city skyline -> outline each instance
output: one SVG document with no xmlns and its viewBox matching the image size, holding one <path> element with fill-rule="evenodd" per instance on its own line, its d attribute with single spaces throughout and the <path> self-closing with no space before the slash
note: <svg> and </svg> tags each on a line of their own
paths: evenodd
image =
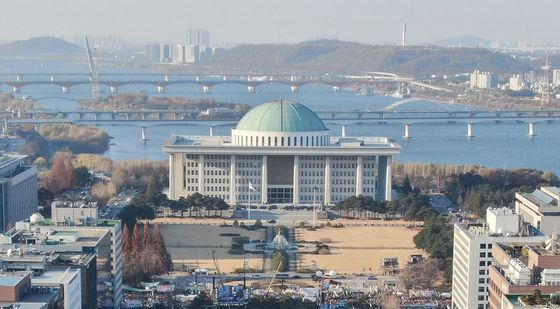
<svg viewBox="0 0 560 309">
<path fill-rule="evenodd" d="M 0 37 L 3 42 L 45 35 L 59 36 L 69 38 L 78 35 L 116 35 L 132 41 L 160 40 L 165 41 L 183 41 L 187 28 L 207 29 L 211 34 L 212 43 L 228 42 L 239 43 L 292 43 L 319 37 L 329 37 L 351 41 L 400 43 L 403 22 L 408 25 L 408 41 L 412 44 L 421 44 L 459 36 L 470 35 L 498 41 L 518 41 L 547 42 L 559 40 L 554 31 L 554 12 L 560 9 L 560 4 L 551 0 L 541 0 L 537 3 L 531 2 L 498 0 L 490 2 L 477 0 L 461 3 L 438 0 L 423 3 L 417 0 L 379 1 L 354 0 L 344 6 L 334 1 L 307 1 L 303 4 L 293 0 L 268 2 L 266 6 L 254 0 L 245 1 L 242 5 L 238 3 L 218 0 L 210 3 L 189 1 L 167 0 L 157 2 L 136 2 L 125 0 L 117 2 L 105 0 L 93 2 L 63 0 L 55 2 L 36 2 L 24 1 L 3 3 L 6 14 L 0 22 Z M 19 25 L 14 32 L 14 25 Z"/>
</svg>

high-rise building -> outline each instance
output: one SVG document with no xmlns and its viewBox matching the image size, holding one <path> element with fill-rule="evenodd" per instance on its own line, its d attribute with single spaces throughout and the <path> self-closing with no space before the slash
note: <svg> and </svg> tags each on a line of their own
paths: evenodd
<svg viewBox="0 0 560 309">
<path fill-rule="evenodd" d="M 185 62 L 190 63 L 196 63 L 200 61 L 200 54 L 201 56 L 200 50 L 200 46 L 198 45 L 188 45 L 187 47 L 186 45 L 185 58 Z"/>
<path fill-rule="evenodd" d="M 172 62 L 176 64 L 185 63 L 185 46 L 181 44 L 176 44 L 172 46 Z"/>
<path fill-rule="evenodd" d="M 154 62 L 160 62 L 161 58 L 161 53 L 160 55 L 161 50 L 160 48 L 160 44 L 154 43 L 149 43 L 147 44 L 146 45 L 146 55 L 149 61 Z"/>
<path fill-rule="evenodd" d="M 526 88 L 525 81 L 524 81 L 522 76 L 518 75 L 514 75 L 509 78 L 509 89 L 514 91 L 518 91 L 522 90 Z"/>
<path fill-rule="evenodd" d="M 553 85 L 556 87 L 560 87 L 560 69 L 555 69 L 557 70 L 553 70 Z"/>
<path fill-rule="evenodd" d="M 493 257 L 492 249 L 495 243 L 516 244 L 520 245 L 527 244 L 540 244 L 548 239 L 538 231 L 531 228 L 520 228 L 518 215 L 509 208 L 487 209 L 487 225 L 481 224 L 457 223 L 454 227 L 453 274 L 452 282 L 453 308 L 462 309 L 488 309 L 488 293 L 489 271 Z"/>
<path fill-rule="evenodd" d="M 59 288 L 63 291 L 64 297 L 64 309 L 80 309 L 82 308 L 80 271 L 76 269 L 66 268 L 67 269 L 53 270 L 49 270 L 42 274 L 31 278 L 32 285 L 37 285 L 41 286 Z"/>
<path fill-rule="evenodd" d="M 474 71 L 474 72 L 470 74 L 470 88 L 487 89 L 489 89 L 496 88 L 497 84 L 497 75 L 493 74 L 494 73 L 486 72 Z"/>
<path fill-rule="evenodd" d="M 30 217 L 33 213 L 37 212 L 38 206 L 37 183 L 37 167 L 24 164 L 25 155 L 0 155 L 0 232 L 7 230 L 9 226 L 13 226 L 16 222 Z"/>
<path fill-rule="evenodd" d="M 171 52 L 171 46 L 168 44 L 160 44 L 160 57 L 159 62 L 163 63 L 167 63 L 171 62 L 172 57 Z"/>
<path fill-rule="evenodd" d="M 560 220 L 558 215 L 560 212 L 560 188 L 556 187 L 542 187 L 530 193 L 516 193 L 515 198 L 515 210 L 520 216 L 523 221 L 533 226 L 542 231 L 545 235 L 550 236 L 554 233 L 560 233 Z"/>
<path fill-rule="evenodd" d="M 210 46 L 209 32 L 207 30 L 197 29 L 187 29 L 186 34 L 186 38 L 185 45 L 189 46 L 190 45 Z"/>
</svg>

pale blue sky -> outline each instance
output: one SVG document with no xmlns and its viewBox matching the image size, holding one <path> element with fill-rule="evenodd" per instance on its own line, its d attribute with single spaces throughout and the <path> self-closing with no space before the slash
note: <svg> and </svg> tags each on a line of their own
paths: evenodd
<svg viewBox="0 0 560 309">
<path fill-rule="evenodd" d="M 267 42 L 296 42 L 319 36 L 330 36 L 345 40 L 367 42 L 400 41 L 401 23 L 408 23 L 408 34 L 410 43 L 423 43 L 463 35 L 471 35 L 503 41 L 560 41 L 558 26 L 560 0 L 236 0 L 152 0 L 2 0 L 0 7 L 0 40 L 5 41 L 41 35 L 63 36 L 67 38 L 86 34 L 90 35 L 113 34 L 133 41 L 180 41 L 184 39 L 184 30 L 188 27 L 209 29 L 212 42 L 258 43 Z"/>
</svg>

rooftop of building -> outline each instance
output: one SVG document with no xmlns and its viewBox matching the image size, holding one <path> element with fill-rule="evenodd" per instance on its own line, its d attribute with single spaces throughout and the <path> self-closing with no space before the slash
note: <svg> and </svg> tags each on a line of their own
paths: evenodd
<svg viewBox="0 0 560 309">
<path fill-rule="evenodd" d="M 14 287 L 16 286 L 25 279 L 27 274 L 30 274 L 28 273 L 24 274 L 0 274 L 0 286 L 9 286 Z"/>
<path fill-rule="evenodd" d="M 68 268 L 64 270 L 56 269 L 50 269 L 42 274 L 38 276 L 32 276 L 32 283 L 35 284 L 41 285 L 54 284 L 52 285 L 62 284 L 66 283 L 72 280 L 72 278 L 76 276 L 76 274 L 80 270 Z"/>
<path fill-rule="evenodd" d="M 299 132 L 326 131 L 327 129 L 322 120 L 309 108 L 301 104 L 286 100 L 277 100 L 270 102 L 261 104 L 253 108 L 248 112 L 244 116 L 237 125 L 235 130 L 265 132 Z"/>
<path fill-rule="evenodd" d="M 531 202 L 539 207 L 556 207 L 560 206 L 560 188 L 556 187 L 542 187 L 539 189 L 537 189 L 532 192 L 528 193 L 517 193 L 522 196 Z"/>
<path fill-rule="evenodd" d="M 300 149 L 310 149 L 314 151 L 318 149 L 362 148 L 390 148 L 393 150 L 400 150 L 400 145 L 391 139 L 386 137 L 361 136 L 351 137 L 329 137 L 329 145 L 310 148 L 306 146 L 293 147 L 272 146 L 268 147 L 260 146 L 236 146 L 231 143 L 231 137 L 227 136 L 199 136 L 175 135 L 162 146 L 164 147 L 177 146 L 200 147 L 238 147 L 242 149 L 259 149 L 282 150 L 284 149 L 291 152 Z"/>
<path fill-rule="evenodd" d="M 62 208 L 97 208 L 97 203 L 95 202 L 91 202 L 84 200 L 79 200 L 75 201 L 71 200 L 56 199 L 51 203 L 51 207 Z"/>
</svg>

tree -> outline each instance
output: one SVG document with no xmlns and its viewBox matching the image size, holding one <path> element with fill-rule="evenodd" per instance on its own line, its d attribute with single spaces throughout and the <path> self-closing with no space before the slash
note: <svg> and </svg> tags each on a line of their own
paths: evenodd
<svg viewBox="0 0 560 309">
<path fill-rule="evenodd" d="M 408 194 L 412 192 L 413 190 L 410 181 L 409 176 L 405 177 L 402 187 L 402 193 L 404 194 Z"/>
<path fill-rule="evenodd" d="M 453 251 L 453 227 L 447 223 L 444 218 L 438 217 L 426 221 L 424 224 L 424 228 L 418 234 L 414 236 L 413 240 L 417 248 L 424 249 L 431 257 L 444 259 L 452 257 Z"/>
<path fill-rule="evenodd" d="M 124 225 L 123 230 L 122 238 L 123 244 L 122 243 L 123 256 L 127 256 L 131 255 L 132 249 L 132 242 L 130 229 L 128 225 Z"/>
<path fill-rule="evenodd" d="M 146 219 L 150 220 L 155 218 L 155 212 L 153 208 L 146 205 L 129 205 L 125 206 L 117 216 L 122 222 L 132 228 L 136 223 L 138 219 Z"/>
<path fill-rule="evenodd" d="M 82 188 L 92 184 L 92 178 L 87 167 L 83 166 L 80 166 L 73 169 L 73 186 Z"/>
<path fill-rule="evenodd" d="M 46 188 L 50 191 L 57 193 L 71 188 L 73 180 L 73 169 L 71 161 L 69 156 L 65 154 L 61 153 L 57 153 L 54 158 L 52 167 L 50 171 L 47 176 L 46 183 Z"/>
</svg>

